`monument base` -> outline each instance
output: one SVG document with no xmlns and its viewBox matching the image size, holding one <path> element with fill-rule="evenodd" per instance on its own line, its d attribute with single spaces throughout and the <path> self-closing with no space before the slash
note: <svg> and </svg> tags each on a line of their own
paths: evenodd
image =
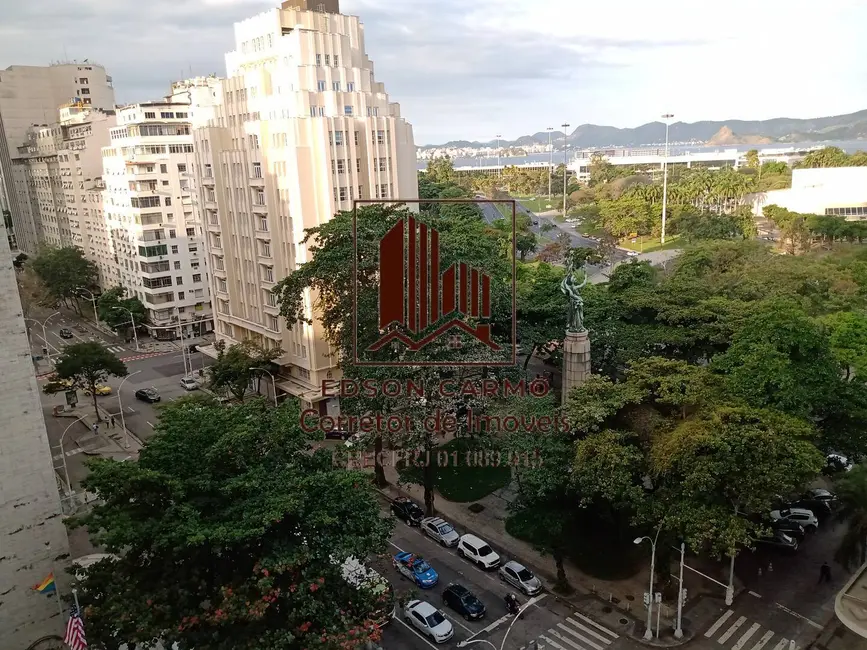
<svg viewBox="0 0 867 650">
<path fill-rule="evenodd" d="M 563 351 L 562 398 L 561 403 L 565 405 L 569 393 L 573 388 L 581 386 L 591 374 L 591 349 L 588 331 L 581 332 L 567 332 L 564 342 Z"/>
</svg>

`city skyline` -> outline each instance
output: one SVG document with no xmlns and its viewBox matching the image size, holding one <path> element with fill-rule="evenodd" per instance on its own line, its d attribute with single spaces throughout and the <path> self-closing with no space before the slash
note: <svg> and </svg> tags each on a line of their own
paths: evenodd
<svg viewBox="0 0 867 650">
<path fill-rule="evenodd" d="M 867 107 L 867 88 L 851 82 L 867 75 L 867 58 L 854 30 L 867 16 L 867 8 L 847 0 L 832 0 L 804 21 L 807 2 L 755 4 L 737 0 L 725 13 L 736 22 L 719 31 L 704 11 L 681 0 L 669 0 L 663 8 L 637 4 L 628 11 L 600 6 L 578 7 L 561 0 L 546 0 L 530 7 L 512 0 L 481 0 L 470 7 L 447 0 L 433 7 L 419 0 L 408 0 L 396 7 L 381 0 L 344 0 L 341 11 L 361 17 L 376 72 L 414 126 L 419 144 L 434 144 L 456 139 L 491 140 L 497 132 L 509 140 L 563 120 L 631 128 L 653 120 L 658 113 L 675 109 L 680 121 L 814 117 L 847 113 Z M 278 5 L 274 0 L 193 0 L 181 6 L 159 0 L 148 9 L 162 28 L 141 34 L 134 15 L 113 4 L 72 0 L 52 24 L 42 19 L 45 0 L 13 6 L 3 20 L 0 70 L 10 65 L 45 65 L 52 60 L 75 59 L 102 62 L 114 78 L 120 104 L 161 98 L 173 80 L 223 71 L 223 56 L 233 41 L 232 23 Z M 834 34 L 835 47 L 816 57 L 811 48 L 792 45 L 807 42 L 817 34 Z M 718 93 L 695 92 L 695 79 L 702 79 Z M 764 34 L 753 27 L 774 24 L 774 30 Z M 811 92 L 802 92 L 807 79 Z"/>
</svg>

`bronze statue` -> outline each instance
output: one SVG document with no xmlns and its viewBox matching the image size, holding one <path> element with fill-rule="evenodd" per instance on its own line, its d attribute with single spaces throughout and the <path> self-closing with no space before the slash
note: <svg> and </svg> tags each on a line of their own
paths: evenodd
<svg viewBox="0 0 867 650">
<path fill-rule="evenodd" d="M 579 285 L 576 280 L 576 265 L 574 260 L 570 259 L 567 264 L 566 274 L 561 283 L 561 291 L 569 298 L 569 305 L 567 325 L 567 332 L 571 332 L 578 333 L 586 331 L 583 322 L 583 300 L 579 292 L 586 284 L 588 280 L 588 275 L 585 269 L 581 268 L 584 277 Z"/>
</svg>

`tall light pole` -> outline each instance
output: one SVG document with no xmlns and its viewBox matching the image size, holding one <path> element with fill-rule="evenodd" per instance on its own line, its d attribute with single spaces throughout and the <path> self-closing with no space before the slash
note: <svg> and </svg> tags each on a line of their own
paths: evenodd
<svg viewBox="0 0 867 650">
<path fill-rule="evenodd" d="M 552 192 L 552 178 L 554 169 L 553 164 L 553 152 L 552 139 L 553 127 L 547 127 L 548 137 L 549 158 L 548 189 L 548 199 L 550 203 Z"/>
<path fill-rule="evenodd" d="M 654 595 L 653 590 L 654 584 L 655 560 L 656 544 L 663 525 L 661 523 L 653 539 L 647 536 L 636 538 L 634 541 L 635 544 L 640 544 L 646 540 L 650 542 L 652 550 L 650 572 L 648 601 L 647 604 L 647 617 L 646 630 L 644 634 L 644 640 L 651 640 L 653 636 L 652 629 L 652 612 L 654 601 Z"/>
<path fill-rule="evenodd" d="M 561 125 L 564 131 L 564 162 L 563 185 L 563 215 L 566 216 L 567 179 L 568 149 L 568 135 L 567 130 L 570 126 L 567 122 Z"/>
<path fill-rule="evenodd" d="M 680 639 L 684 636 L 682 626 L 682 609 L 684 602 L 685 591 L 683 585 L 683 573 L 685 549 L 685 543 L 681 541 L 680 550 L 680 568 L 679 572 L 677 621 L 674 633 L 675 638 Z"/>
<path fill-rule="evenodd" d="M 501 175 L 500 164 L 500 144 L 501 134 L 496 134 L 497 150 L 496 148 L 497 156 L 497 175 L 499 176 Z"/>
<path fill-rule="evenodd" d="M 47 333 L 46 326 L 49 320 L 60 313 L 58 310 L 46 318 L 42 321 L 38 321 L 34 319 L 25 319 L 36 323 L 41 326 L 43 333 L 43 341 L 45 345 L 46 353 L 49 361 L 51 357 L 49 345 L 47 337 Z"/>
<path fill-rule="evenodd" d="M 665 144 L 663 166 L 663 188 L 662 207 L 661 244 L 665 243 L 667 200 L 667 160 L 669 153 L 669 131 L 670 121 L 675 115 L 667 113 L 661 116 L 665 121 Z"/>
<path fill-rule="evenodd" d="M 64 476 L 67 486 L 67 491 L 71 494 L 72 492 L 65 452 L 64 450 L 63 443 L 65 436 L 71 428 L 72 426 L 89 416 L 85 415 L 78 418 L 66 427 L 59 440 L 59 444 L 62 460 L 62 464 L 64 472 Z"/>
<path fill-rule="evenodd" d="M 130 320 L 132 327 L 134 336 L 136 351 L 139 351 L 139 345 L 137 336 L 136 327 L 133 314 L 130 310 L 124 307 L 117 307 L 117 308 L 127 312 L 130 316 Z"/>
<path fill-rule="evenodd" d="M 129 438 L 125 423 L 125 418 L 121 398 L 121 390 L 124 382 L 132 376 L 143 371 L 139 370 L 129 374 L 123 378 L 118 388 L 117 394 L 122 428 L 124 429 L 125 447 L 127 450 L 129 447 Z"/>
<path fill-rule="evenodd" d="M 94 314 L 94 324 L 98 327 L 99 323 L 99 319 L 97 309 L 97 300 L 93 293 L 83 287 L 79 287 L 75 289 L 78 292 L 87 292 L 90 296 L 90 298 L 85 298 L 92 302 Z"/>
<path fill-rule="evenodd" d="M 252 367 L 248 369 L 251 371 L 259 371 L 267 373 L 270 377 L 272 381 L 273 388 L 274 394 L 274 401 L 275 407 L 278 407 L 277 394 L 277 388 L 276 381 L 273 374 L 265 368 L 256 367 Z"/>
</svg>

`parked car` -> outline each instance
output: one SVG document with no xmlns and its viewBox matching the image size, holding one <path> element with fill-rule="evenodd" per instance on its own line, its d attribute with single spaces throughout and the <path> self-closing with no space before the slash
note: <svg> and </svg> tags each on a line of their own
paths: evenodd
<svg viewBox="0 0 867 650">
<path fill-rule="evenodd" d="M 443 593 L 443 600 L 444 604 L 463 616 L 467 620 L 475 620 L 483 618 L 486 613 L 486 609 L 483 603 L 467 588 L 457 583 L 452 583 L 446 587 Z"/>
<path fill-rule="evenodd" d="M 780 531 L 794 538 L 800 542 L 805 538 L 806 532 L 803 526 L 798 522 L 782 519 L 772 523 L 771 527 L 773 531 Z"/>
<path fill-rule="evenodd" d="M 818 529 L 819 523 L 818 519 L 812 511 L 801 508 L 791 508 L 793 507 L 777 510 L 770 511 L 770 516 L 773 521 L 784 520 L 793 521 L 803 526 L 808 533 L 814 532 Z"/>
<path fill-rule="evenodd" d="M 440 644 L 446 642 L 454 636 L 454 629 L 451 623 L 442 612 L 428 602 L 419 600 L 412 600 L 405 605 L 404 618 L 409 624 L 435 643 Z"/>
<path fill-rule="evenodd" d="M 829 452 L 826 457 L 826 466 L 823 472 L 828 475 L 849 471 L 853 468 L 854 464 L 849 458 L 842 454 L 835 452 Z"/>
<path fill-rule="evenodd" d="M 97 396 L 101 396 L 110 395 L 112 391 L 111 387 L 106 385 L 100 384 L 96 384 L 95 391 Z M 83 390 L 84 395 L 89 396 L 91 395 L 90 389 L 87 388 Z"/>
<path fill-rule="evenodd" d="M 467 559 L 473 562 L 483 569 L 489 569 L 496 568 L 500 563 L 500 556 L 482 539 L 472 534 L 464 534 L 460 539 L 458 543 L 457 550 L 458 555 Z"/>
<path fill-rule="evenodd" d="M 438 582 L 438 574 L 423 557 L 409 552 L 401 552 L 393 556 L 393 566 L 405 577 L 411 580 L 417 586 L 424 589 L 434 587 Z"/>
<path fill-rule="evenodd" d="M 799 508 L 812 511 L 820 521 L 828 518 L 832 515 L 836 505 L 836 495 L 825 489 L 813 489 L 805 493 L 802 498 L 792 502 L 788 507 Z"/>
<path fill-rule="evenodd" d="M 73 334 L 69 329 L 65 328 L 60 328 L 59 333 L 60 338 L 65 339 L 71 339 L 73 338 Z"/>
<path fill-rule="evenodd" d="M 136 399 L 149 403 L 161 402 L 161 397 L 154 387 L 149 388 L 145 388 L 139 389 L 135 391 L 135 395 Z"/>
<path fill-rule="evenodd" d="M 326 431 L 324 435 L 325 439 L 348 440 L 352 434 L 349 431 L 337 429 L 333 429 Z"/>
<path fill-rule="evenodd" d="M 628 252 L 627 250 L 627 256 L 630 257 L 637 257 L 639 256 L 639 252 L 633 250 L 629 250 Z"/>
<path fill-rule="evenodd" d="M 405 498 L 396 498 L 391 505 L 391 511 L 394 516 L 401 520 L 409 526 L 419 526 L 424 518 L 424 513 L 419 506 L 409 499 Z"/>
<path fill-rule="evenodd" d="M 771 536 L 762 538 L 756 539 L 756 543 L 784 550 L 796 551 L 798 549 L 799 545 L 798 541 L 781 531 L 775 531 Z"/>
<path fill-rule="evenodd" d="M 421 524 L 421 528 L 425 534 L 446 547 L 453 547 L 457 545 L 460 538 L 459 534 L 455 530 L 453 526 L 441 518 L 437 517 L 429 517 L 422 520 Z"/>
<path fill-rule="evenodd" d="M 190 391 L 197 390 L 199 386 L 198 382 L 192 377 L 187 376 L 180 379 L 180 384 L 186 391 Z"/>
<path fill-rule="evenodd" d="M 537 594 L 542 590 L 542 586 L 541 582 L 531 571 L 521 564 L 515 561 L 507 561 L 499 570 L 499 577 L 513 586 L 521 590 L 528 596 L 533 596 Z"/>
<path fill-rule="evenodd" d="M 363 441 L 365 437 L 365 434 L 361 432 L 357 432 L 348 436 L 344 444 L 347 448 L 351 448 L 357 445 Z"/>
</svg>

